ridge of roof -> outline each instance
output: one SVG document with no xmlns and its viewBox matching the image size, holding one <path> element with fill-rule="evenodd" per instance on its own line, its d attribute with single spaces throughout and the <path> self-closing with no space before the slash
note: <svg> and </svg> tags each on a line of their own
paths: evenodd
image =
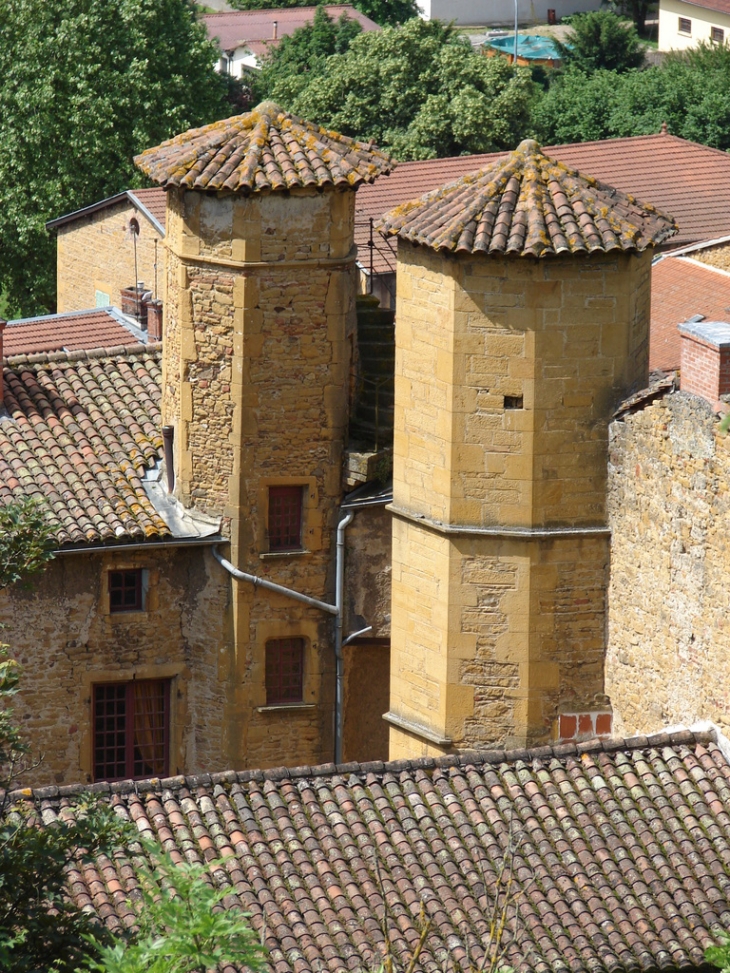
<svg viewBox="0 0 730 973">
<path fill-rule="evenodd" d="M 91 215 L 101 210 L 122 202 L 126 199 L 151 222 L 155 229 L 164 237 L 165 231 L 163 222 L 155 215 L 135 192 L 139 193 L 139 190 L 125 190 L 121 192 L 62 215 L 45 223 L 46 230 L 54 230 L 66 224 Z M 154 192 L 156 187 L 151 187 Z"/>
<path fill-rule="evenodd" d="M 662 241 L 678 230 L 674 220 L 654 207 L 547 156 L 533 139 L 525 139 L 511 154 L 474 173 L 470 173 L 415 200 L 402 204 L 384 216 L 376 228 L 383 233 L 438 250 L 472 253 L 499 253 L 538 257 L 565 253 L 643 250 Z"/>
<path fill-rule="evenodd" d="M 341 764 L 327 763 L 319 765 L 217 772 L 157 778 L 88 784 L 52 785 L 36 788 L 21 788 L 8 793 L 9 799 L 52 799 L 58 797 L 74 797 L 86 794 L 117 794 L 155 792 L 161 790 L 232 784 L 279 782 L 285 780 L 374 775 L 378 777 L 403 772 L 428 771 L 552 759 L 559 759 L 597 752 L 610 753 L 668 746 L 717 743 L 716 729 L 694 729 L 690 728 L 629 737 L 595 738 L 578 742 L 525 748 L 467 751 L 435 757 L 423 757 L 383 761 L 351 762 Z"/>
<path fill-rule="evenodd" d="M 107 358 L 123 356 L 128 357 L 161 353 L 162 349 L 162 342 L 153 342 L 146 344 L 136 343 L 128 345 L 121 345 L 91 349 L 81 349 L 70 351 L 43 352 L 10 356 L 4 359 L 6 365 L 12 369 L 20 365 L 29 365 L 64 362 L 92 361 Z"/>
<path fill-rule="evenodd" d="M 372 143 L 364 143 L 325 129 L 284 111 L 272 101 L 265 101 L 249 112 L 188 131 L 147 150 L 134 158 L 136 165 L 152 180 L 165 187 L 173 186 L 208 191 L 226 190 L 246 195 L 264 191 L 285 191 L 295 188 L 322 188 L 353 189 L 391 171 L 396 163 Z"/>
</svg>

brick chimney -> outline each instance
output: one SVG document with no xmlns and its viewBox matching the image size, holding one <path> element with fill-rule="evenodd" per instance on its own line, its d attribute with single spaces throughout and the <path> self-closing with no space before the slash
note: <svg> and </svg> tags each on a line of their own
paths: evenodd
<svg viewBox="0 0 730 973">
<path fill-rule="evenodd" d="M 679 326 L 681 346 L 680 385 L 682 390 L 702 397 L 714 408 L 718 408 L 720 396 L 730 393 L 730 323 L 713 321 L 701 321 L 699 322 L 687 322 Z"/>
<path fill-rule="evenodd" d="M 272 35 L 272 39 L 277 41 L 278 37 L 278 21 L 274 20 L 273 22 Z"/>
<path fill-rule="evenodd" d="M 160 299 L 145 301 L 145 306 L 147 318 L 148 341 L 153 342 L 157 342 L 162 341 L 162 325 L 163 303 Z"/>
</svg>

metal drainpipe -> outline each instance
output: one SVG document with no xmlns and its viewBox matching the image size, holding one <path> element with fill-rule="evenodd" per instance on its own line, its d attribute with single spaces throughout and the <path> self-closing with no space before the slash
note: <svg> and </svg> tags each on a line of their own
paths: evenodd
<svg viewBox="0 0 730 973">
<path fill-rule="evenodd" d="M 344 586 L 344 541 L 346 528 L 353 521 L 354 513 L 349 510 L 337 526 L 336 545 L 336 581 L 335 606 L 289 588 L 247 573 L 240 570 L 222 556 L 215 545 L 211 548 L 213 555 L 226 571 L 238 580 L 244 581 L 292 598 L 308 605 L 318 608 L 335 616 L 335 641 L 336 687 L 334 721 L 335 763 L 342 763 L 342 744 L 343 644 Z"/>
</svg>

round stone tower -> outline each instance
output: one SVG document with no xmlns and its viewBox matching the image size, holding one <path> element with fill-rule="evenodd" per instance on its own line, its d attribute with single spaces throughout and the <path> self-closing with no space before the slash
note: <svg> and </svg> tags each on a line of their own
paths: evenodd
<svg viewBox="0 0 730 973">
<path fill-rule="evenodd" d="M 391 757 L 475 747 L 535 745 L 555 737 L 610 732 L 611 716 L 603 676 L 610 539 L 606 518 L 607 430 L 612 411 L 623 396 L 647 380 L 651 246 L 674 232 L 674 222 L 654 209 L 547 158 L 534 141 L 525 141 L 506 159 L 391 212 L 380 228 L 398 237 L 391 687 Z"/>
</svg>

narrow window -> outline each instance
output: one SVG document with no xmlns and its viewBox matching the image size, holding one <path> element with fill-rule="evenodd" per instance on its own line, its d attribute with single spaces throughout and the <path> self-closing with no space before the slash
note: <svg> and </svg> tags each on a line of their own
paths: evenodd
<svg viewBox="0 0 730 973">
<path fill-rule="evenodd" d="M 273 639 L 266 643 L 266 669 L 265 676 L 267 705 L 303 702 L 304 642 L 302 638 Z"/>
<path fill-rule="evenodd" d="M 143 611 L 143 569 L 129 569 L 109 572 L 109 604 L 111 613 Z"/>
<path fill-rule="evenodd" d="M 270 486 L 268 496 L 268 524 L 269 552 L 302 550 L 302 510 L 303 488 L 299 486 Z"/>
<path fill-rule="evenodd" d="M 724 44 L 724 30 L 720 28 L 716 27 L 711 27 L 711 40 L 713 43 Z"/>
<path fill-rule="evenodd" d="M 169 757 L 169 680 L 142 680 L 125 683 L 101 684 L 93 688 L 94 781 L 167 776 Z"/>
<path fill-rule="evenodd" d="M 687 18 L 679 17 L 678 22 L 678 29 L 679 33 L 687 34 L 691 34 L 691 19 Z"/>
<path fill-rule="evenodd" d="M 504 406 L 505 410 L 510 410 L 523 409 L 523 395 L 516 396 L 504 395 Z"/>
</svg>

